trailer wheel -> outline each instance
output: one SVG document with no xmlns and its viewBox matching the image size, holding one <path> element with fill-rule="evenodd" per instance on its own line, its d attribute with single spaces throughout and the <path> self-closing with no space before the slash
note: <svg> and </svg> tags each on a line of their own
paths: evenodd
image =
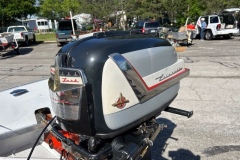
<svg viewBox="0 0 240 160">
<path fill-rule="evenodd" d="M 212 31 L 211 30 L 207 30 L 205 33 L 205 39 L 208 40 L 212 40 L 213 36 Z"/>
</svg>

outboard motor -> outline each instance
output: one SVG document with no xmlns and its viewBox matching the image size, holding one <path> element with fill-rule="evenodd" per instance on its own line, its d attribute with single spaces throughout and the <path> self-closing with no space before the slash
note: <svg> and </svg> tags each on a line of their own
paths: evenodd
<svg viewBox="0 0 240 160">
<path fill-rule="evenodd" d="M 189 69 L 184 67 L 184 61 L 178 58 L 175 50 L 168 41 L 155 37 L 150 37 L 149 35 L 133 34 L 126 31 L 124 32 L 111 31 L 98 33 L 93 36 L 72 42 L 60 49 L 55 58 L 55 63 L 51 68 L 51 77 L 49 81 L 50 96 L 52 104 L 53 110 L 57 118 L 56 122 L 46 137 L 45 140 L 50 146 L 69 159 L 112 159 L 117 160 L 150 159 L 151 155 L 151 148 L 154 140 L 163 127 L 156 122 L 156 118 L 163 110 L 190 116 L 188 112 L 172 108 L 168 106 L 174 99 L 178 93 L 180 80 L 189 74 Z"/>
</svg>

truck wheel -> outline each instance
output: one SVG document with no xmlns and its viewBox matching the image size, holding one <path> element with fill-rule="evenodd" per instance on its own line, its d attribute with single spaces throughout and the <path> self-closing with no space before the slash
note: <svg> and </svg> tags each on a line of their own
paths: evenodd
<svg viewBox="0 0 240 160">
<path fill-rule="evenodd" d="M 213 37 L 212 32 L 211 30 L 207 30 L 205 33 L 205 39 L 208 40 L 212 40 Z"/>
<path fill-rule="evenodd" d="M 25 37 L 25 43 L 24 41 L 26 47 L 27 46 L 29 45 L 28 37 Z"/>
</svg>

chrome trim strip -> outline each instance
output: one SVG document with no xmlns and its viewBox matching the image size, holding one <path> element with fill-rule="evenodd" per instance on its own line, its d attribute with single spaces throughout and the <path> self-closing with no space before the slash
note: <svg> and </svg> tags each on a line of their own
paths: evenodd
<svg viewBox="0 0 240 160">
<path fill-rule="evenodd" d="M 87 79 L 82 69 L 72 68 L 67 68 L 62 66 L 64 66 L 63 63 L 67 63 L 63 61 L 66 61 L 66 56 L 67 55 L 57 55 L 55 58 L 55 66 L 54 64 L 55 68 L 55 72 L 58 70 L 56 69 L 61 70 L 61 69 L 64 70 L 75 71 L 79 72 L 82 78 L 83 84 L 84 86 L 87 82 Z M 64 56 L 65 56 L 64 58 L 63 56 Z M 60 73 L 59 74 L 60 76 Z"/>
<path fill-rule="evenodd" d="M 141 103 L 143 99 L 143 98 L 147 96 L 148 95 L 148 91 L 147 91 L 145 82 L 141 79 L 137 72 L 135 71 L 133 67 L 121 54 L 117 53 L 114 53 L 108 56 L 116 63 L 116 64 L 122 72 L 123 73 L 125 77 L 128 81 L 136 96 L 139 100 Z"/>
<path fill-rule="evenodd" d="M 135 69 L 122 55 L 118 53 L 114 53 L 114 54 L 109 55 L 109 59 L 110 57 L 116 64 L 122 72 L 128 81 L 134 92 L 137 98 L 139 99 L 140 103 L 142 103 L 148 100 L 158 94 L 162 92 L 175 84 L 176 84 L 183 78 L 189 75 L 190 71 L 189 69 L 185 68 L 177 72 L 170 77 L 172 78 L 168 78 L 161 81 L 153 87 L 148 87 L 144 80 L 143 79 L 140 75 Z"/>
<path fill-rule="evenodd" d="M 63 55 L 57 55 L 55 58 L 55 64 L 50 66 L 50 78 L 48 84 L 50 89 L 55 92 L 67 89 L 69 89 L 69 85 L 71 85 L 71 88 L 76 88 L 80 85 L 86 86 L 84 85 L 87 83 L 88 83 L 86 76 L 83 70 L 79 68 L 72 68 L 62 67 L 66 60 L 66 57 L 63 57 Z M 60 78 L 61 77 L 67 78 L 66 79 L 66 83 L 61 83 Z M 74 77 L 80 77 L 82 82 L 82 84 L 81 85 L 80 80 L 79 78 L 74 79 Z M 63 75 L 64 72 L 68 72 L 69 70 L 69 72 L 67 75 Z M 70 72 L 77 72 L 75 74 L 71 75 Z M 69 76 L 69 80 L 68 78 Z M 77 83 L 78 81 L 79 83 Z M 74 83 L 71 83 L 72 82 Z"/>
<path fill-rule="evenodd" d="M 51 73 L 51 77 L 49 78 L 48 85 L 50 89 L 54 92 L 56 92 L 72 88 L 72 89 L 77 88 L 80 86 L 85 86 L 88 82 L 85 74 L 83 70 L 82 69 L 70 68 L 58 67 L 60 68 L 56 67 L 55 68 L 55 74 Z M 60 71 L 62 70 L 67 71 L 71 71 L 76 72 L 80 75 L 76 77 L 81 77 L 82 81 L 82 84 L 79 84 L 75 83 L 77 84 L 71 83 L 73 84 L 67 83 L 69 84 L 65 83 L 61 83 L 60 80 L 61 75 Z M 73 77 L 74 79 L 74 76 Z"/>
</svg>

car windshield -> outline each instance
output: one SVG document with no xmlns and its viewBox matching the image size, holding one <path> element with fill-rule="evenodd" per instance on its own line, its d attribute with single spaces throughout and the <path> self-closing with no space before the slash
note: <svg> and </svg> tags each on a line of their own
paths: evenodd
<svg viewBox="0 0 240 160">
<path fill-rule="evenodd" d="M 18 32 L 25 31 L 25 28 L 23 27 L 12 27 L 8 29 L 8 32 Z"/>
<path fill-rule="evenodd" d="M 160 27 L 160 24 L 157 22 L 148 22 L 150 23 L 145 23 L 145 28 L 153 28 Z"/>
<path fill-rule="evenodd" d="M 58 30 L 72 30 L 72 27 L 71 20 L 63 20 L 65 21 L 60 21 L 58 25 Z M 74 29 L 78 29 L 81 27 L 79 26 L 78 25 L 75 20 L 73 21 Z"/>
</svg>

